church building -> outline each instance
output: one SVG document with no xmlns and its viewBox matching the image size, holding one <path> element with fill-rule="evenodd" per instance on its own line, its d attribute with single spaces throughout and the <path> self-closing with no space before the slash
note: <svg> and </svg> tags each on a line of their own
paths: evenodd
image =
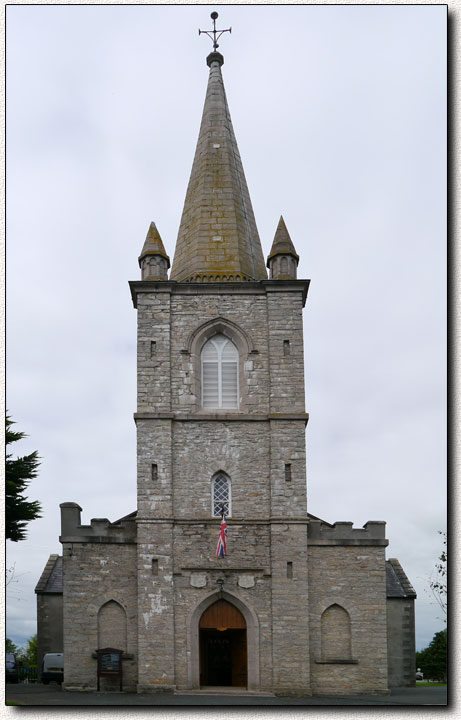
<svg viewBox="0 0 461 720">
<path fill-rule="evenodd" d="M 75 502 L 61 503 L 62 558 L 52 555 L 36 589 L 39 606 L 39 653 L 61 649 L 49 646 L 55 602 L 61 602 L 65 689 L 96 689 L 98 648 L 122 649 L 123 689 L 136 692 L 194 691 L 240 687 L 242 692 L 300 696 L 320 694 L 387 694 L 392 667 L 394 685 L 414 683 L 414 591 L 397 560 L 385 561 L 385 522 L 371 521 L 357 529 L 349 521 L 332 524 L 307 513 L 304 372 L 302 316 L 310 281 L 296 277 L 299 257 L 282 216 L 265 261 L 227 102 L 222 76 L 223 56 L 217 51 L 216 34 L 214 48 L 206 59 L 209 75 L 199 136 L 171 267 L 159 231 L 152 221 L 139 257 L 140 279 L 129 282 L 137 319 L 137 510 L 118 520 L 93 519 L 90 525 L 81 525 L 81 507 Z M 101 689 L 117 689 L 116 680 L 101 677 Z M 226 551 L 216 556 L 220 533 Z"/>
</svg>

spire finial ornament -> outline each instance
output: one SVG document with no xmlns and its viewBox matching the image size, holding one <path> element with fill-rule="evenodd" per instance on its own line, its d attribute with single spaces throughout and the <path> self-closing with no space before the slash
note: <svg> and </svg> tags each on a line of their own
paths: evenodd
<svg viewBox="0 0 461 720">
<path fill-rule="evenodd" d="M 213 30 L 207 31 L 203 31 L 199 29 L 199 35 L 204 34 L 208 35 L 213 42 L 213 50 L 216 51 L 219 46 L 217 41 L 223 33 L 232 31 L 232 28 L 227 29 L 219 31 L 220 30 L 216 30 L 216 20 L 218 17 L 218 12 L 214 11 L 211 14 L 211 19 L 212 17 L 214 27 Z"/>
</svg>

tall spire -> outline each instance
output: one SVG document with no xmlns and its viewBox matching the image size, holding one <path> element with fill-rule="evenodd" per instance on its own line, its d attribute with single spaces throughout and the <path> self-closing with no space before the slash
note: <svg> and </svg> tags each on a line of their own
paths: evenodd
<svg viewBox="0 0 461 720">
<path fill-rule="evenodd" d="M 199 136 L 179 229 L 174 259 L 170 279 L 182 282 L 203 282 L 242 281 L 267 279 L 265 264 L 250 198 L 228 108 L 221 70 L 225 58 L 215 50 L 207 58 L 207 63 L 210 68 L 208 84 Z"/>
</svg>

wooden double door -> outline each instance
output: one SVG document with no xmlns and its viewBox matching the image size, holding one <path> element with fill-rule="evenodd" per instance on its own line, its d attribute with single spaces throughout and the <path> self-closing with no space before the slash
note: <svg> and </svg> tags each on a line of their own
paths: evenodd
<svg viewBox="0 0 461 720">
<path fill-rule="evenodd" d="M 243 616 L 237 608 L 225 600 L 218 600 L 203 613 L 199 626 L 200 654 L 200 685 L 205 686 L 224 686 L 247 687 L 247 637 L 246 624 Z"/>
</svg>

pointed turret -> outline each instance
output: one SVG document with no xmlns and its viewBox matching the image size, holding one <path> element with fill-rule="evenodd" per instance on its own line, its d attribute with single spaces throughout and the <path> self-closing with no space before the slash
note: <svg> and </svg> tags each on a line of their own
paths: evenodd
<svg viewBox="0 0 461 720">
<path fill-rule="evenodd" d="M 270 253 L 267 259 L 267 266 L 270 270 L 270 279 L 297 279 L 297 266 L 300 258 L 296 252 L 282 216 L 281 215 L 276 231 Z"/>
<path fill-rule="evenodd" d="M 171 281 L 188 282 L 259 281 L 267 278 L 262 250 L 249 194 L 228 108 L 221 70 L 224 59 L 220 53 L 215 51 L 208 56 L 207 63 L 210 68 L 208 85 L 197 146 L 179 229 L 171 276 Z"/>
<path fill-rule="evenodd" d="M 168 269 L 170 266 L 170 259 L 166 252 L 160 235 L 154 222 L 151 222 L 144 244 L 141 254 L 138 259 L 139 265 L 141 269 L 141 274 L 142 280 L 168 280 Z"/>
</svg>

